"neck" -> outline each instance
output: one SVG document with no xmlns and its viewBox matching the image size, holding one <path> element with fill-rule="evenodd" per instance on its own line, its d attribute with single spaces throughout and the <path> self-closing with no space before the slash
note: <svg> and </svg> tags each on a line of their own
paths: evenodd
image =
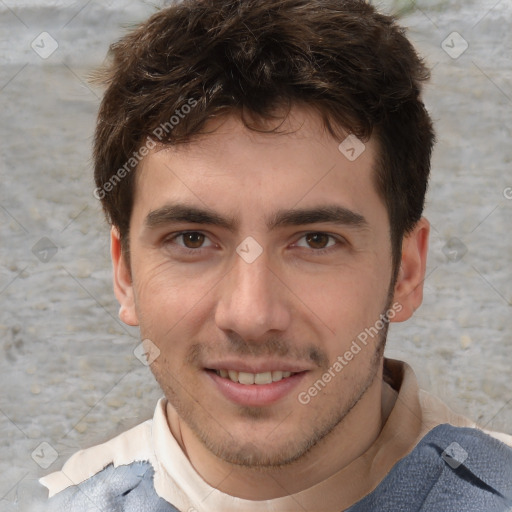
<svg viewBox="0 0 512 512">
<path fill-rule="evenodd" d="M 249 468 L 231 464 L 217 457 L 208 450 L 182 420 L 172 432 L 198 474 L 209 484 L 224 493 L 244 499 L 253 500 L 268 500 L 297 493 L 325 480 L 351 463 L 365 452 L 376 440 L 392 407 L 387 386 L 383 386 L 381 369 L 372 384 L 360 400 L 347 415 L 329 434 L 297 461 L 286 466 L 266 470 Z"/>
</svg>

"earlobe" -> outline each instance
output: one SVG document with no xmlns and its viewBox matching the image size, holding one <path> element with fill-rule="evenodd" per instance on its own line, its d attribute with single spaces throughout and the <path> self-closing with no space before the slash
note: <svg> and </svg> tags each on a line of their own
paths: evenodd
<svg viewBox="0 0 512 512">
<path fill-rule="evenodd" d="M 421 305 L 423 297 L 423 286 L 425 275 L 430 227 L 429 223 L 425 218 L 421 218 L 411 232 L 405 236 L 402 245 L 402 256 L 400 268 L 395 286 L 393 302 L 398 303 L 402 306 L 401 310 L 396 314 L 392 321 L 399 322 L 405 321 L 411 317 L 416 309 Z"/>
<path fill-rule="evenodd" d="M 113 266 L 113 277 L 114 291 L 117 299 L 120 305 L 119 316 L 122 321 L 128 325 L 135 326 L 139 324 L 136 312 L 131 271 L 122 250 L 119 232 L 117 228 L 113 226 L 111 230 L 111 255 Z"/>
</svg>

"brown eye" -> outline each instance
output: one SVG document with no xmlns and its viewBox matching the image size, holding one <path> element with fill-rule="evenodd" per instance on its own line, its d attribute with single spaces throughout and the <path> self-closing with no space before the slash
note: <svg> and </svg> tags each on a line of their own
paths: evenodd
<svg viewBox="0 0 512 512">
<path fill-rule="evenodd" d="M 331 237 L 330 235 L 323 233 L 310 233 L 305 236 L 307 242 L 309 246 L 315 249 L 322 249 L 326 247 Z"/>
<path fill-rule="evenodd" d="M 219 248 L 212 241 L 207 234 L 195 231 L 184 231 L 172 234 L 161 241 L 164 249 L 179 257 L 204 257 L 207 251 L 209 255 L 212 249 Z"/>
<path fill-rule="evenodd" d="M 189 232 L 181 234 L 183 241 L 184 246 L 191 249 L 195 249 L 199 248 L 203 245 L 205 238 L 206 238 L 204 234 L 197 232 Z"/>
</svg>

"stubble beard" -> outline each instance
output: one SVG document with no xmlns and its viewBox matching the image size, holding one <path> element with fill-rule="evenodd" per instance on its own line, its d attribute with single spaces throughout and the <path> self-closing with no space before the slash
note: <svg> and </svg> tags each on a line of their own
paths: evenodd
<svg viewBox="0 0 512 512">
<path fill-rule="evenodd" d="M 297 431 L 293 439 L 288 439 L 279 446 L 263 450 L 251 442 L 239 443 L 217 417 L 195 400 L 190 400 L 191 396 L 183 386 L 167 369 L 164 361 L 163 367 L 152 365 L 152 370 L 169 403 L 174 407 L 181 421 L 185 423 L 200 442 L 213 454 L 220 459 L 233 465 L 261 471 L 275 470 L 294 463 L 306 456 L 315 446 L 328 439 L 329 435 L 342 426 L 345 419 L 356 405 L 361 401 L 380 373 L 389 324 L 387 323 L 380 332 L 373 349 L 365 379 L 358 382 L 350 398 L 341 409 L 333 408 L 332 414 L 322 419 L 322 424 L 310 426 L 310 432 L 301 438 L 302 429 Z M 242 407 L 239 411 L 240 416 L 257 422 L 263 420 L 269 415 L 262 408 Z M 388 304 L 384 312 L 388 311 L 390 304 Z M 361 349 L 367 350 L 369 345 Z M 210 424 L 214 428 L 207 428 Z M 182 396 L 187 397 L 183 401 Z"/>
</svg>

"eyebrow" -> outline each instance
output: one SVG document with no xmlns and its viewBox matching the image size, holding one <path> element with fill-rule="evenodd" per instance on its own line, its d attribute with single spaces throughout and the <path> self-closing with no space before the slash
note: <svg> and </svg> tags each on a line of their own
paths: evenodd
<svg viewBox="0 0 512 512">
<path fill-rule="evenodd" d="M 321 223 L 328 223 L 361 229 L 369 229 L 369 223 L 362 215 L 339 205 L 324 205 L 319 207 L 299 209 L 278 210 L 266 222 L 267 229 L 272 230 L 280 227 L 293 226 Z M 181 222 L 216 226 L 221 227 L 234 232 L 238 226 L 238 221 L 233 217 L 224 217 L 209 208 L 200 208 L 183 204 L 177 203 L 166 205 L 150 212 L 145 219 L 145 226 L 150 229 L 159 227 L 163 225 Z"/>
<path fill-rule="evenodd" d="M 215 212 L 206 208 L 199 208 L 182 204 L 169 204 L 152 211 L 146 216 L 145 223 L 146 227 L 151 228 L 155 228 L 167 224 L 182 222 L 219 226 L 227 229 L 233 231 L 237 223 L 234 218 L 225 218 L 219 215 Z"/>
<path fill-rule="evenodd" d="M 319 223 L 327 223 L 363 229 L 368 228 L 369 224 L 362 215 L 339 205 L 326 205 L 324 206 L 307 209 L 301 209 L 281 210 L 275 213 L 267 224 L 269 230 L 279 227 L 290 226 L 295 226 Z"/>
</svg>

